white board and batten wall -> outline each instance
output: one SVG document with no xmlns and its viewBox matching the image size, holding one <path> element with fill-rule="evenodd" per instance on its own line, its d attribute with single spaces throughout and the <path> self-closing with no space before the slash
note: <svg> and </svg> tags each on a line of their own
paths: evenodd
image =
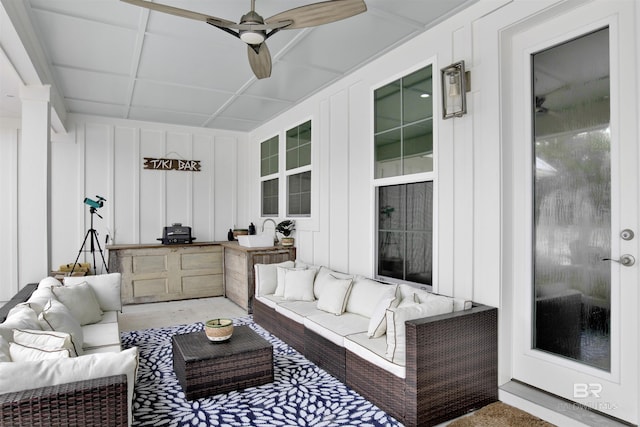
<svg viewBox="0 0 640 427">
<path fill-rule="evenodd" d="M 238 152 L 246 142 L 246 134 L 242 133 L 95 117 L 70 115 L 66 135 L 52 134 L 51 150 L 50 221 L 50 268 L 75 261 L 90 224 L 89 206 L 82 202 L 85 197 L 95 200 L 97 194 L 107 199 L 97 211 L 103 218 L 94 217 L 94 224 L 100 244 L 104 251 L 107 234 L 111 243 L 123 244 L 156 243 L 164 227 L 178 221 L 191 227 L 198 241 L 226 240 L 226 233 L 236 222 L 238 178 Z M 20 122 L 0 126 L 1 137 L 0 152 L 5 166 L 0 173 L 0 188 L 5 208 L 0 209 L 0 219 L 8 231 L 0 242 L 0 282 L 0 301 L 6 301 L 30 280 L 21 280 L 18 268 L 18 246 L 17 225 L 20 219 L 16 208 L 18 193 L 29 194 L 29 183 L 18 183 L 17 159 L 20 136 Z M 144 157 L 201 160 L 201 171 L 164 171 L 143 169 Z M 46 210 L 48 200 L 41 200 L 41 207 Z M 97 263 L 99 268 L 103 265 L 98 255 Z M 81 254 L 81 260 L 93 261 Z"/>
</svg>

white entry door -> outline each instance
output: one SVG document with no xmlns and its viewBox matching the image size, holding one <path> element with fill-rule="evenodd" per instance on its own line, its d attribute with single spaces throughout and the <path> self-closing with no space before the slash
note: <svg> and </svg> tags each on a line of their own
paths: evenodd
<svg viewBox="0 0 640 427">
<path fill-rule="evenodd" d="M 512 374 L 513 378 L 592 409 L 632 423 L 638 423 L 638 317 L 639 305 L 638 280 L 640 256 L 639 202 L 638 95 L 635 31 L 636 1 L 596 1 L 584 3 L 567 2 L 559 9 L 520 27 L 510 35 L 506 79 L 510 98 L 504 116 L 507 121 L 505 171 L 505 198 L 508 227 L 506 231 L 510 252 L 504 260 L 511 264 L 509 281 L 512 293 Z"/>
</svg>

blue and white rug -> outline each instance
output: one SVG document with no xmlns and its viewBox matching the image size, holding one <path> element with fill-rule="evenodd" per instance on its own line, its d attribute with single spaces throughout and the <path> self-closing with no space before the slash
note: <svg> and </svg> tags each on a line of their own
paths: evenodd
<svg viewBox="0 0 640 427">
<path fill-rule="evenodd" d="M 336 379 L 309 361 L 289 346 L 254 323 L 251 316 L 233 320 L 235 325 L 248 325 L 274 346 L 274 383 L 190 401 L 187 401 L 173 370 L 172 362 L 171 335 L 197 331 L 203 329 L 202 323 L 172 327 L 126 332 L 120 334 L 124 348 L 138 346 L 140 353 L 140 363 L 135 391 L 133 410 L 134 426 L 265 426 L 402 426 L 397 421 Z"/>
</svg>

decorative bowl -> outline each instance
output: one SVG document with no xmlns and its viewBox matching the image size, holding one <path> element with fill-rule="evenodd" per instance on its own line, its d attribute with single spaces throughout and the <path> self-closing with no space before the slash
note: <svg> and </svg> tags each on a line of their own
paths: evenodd
<svg viewBox="0 0 640 427">
<path fill-rule="evenodd" d="M 233 319 L 219 318 L 217 319 L 210 319 L 205 322 L 205 332 L 208 339 L 213 342 L 220 342 L 228 340 L 232 336 L 233 332 Z"/>
</svg>

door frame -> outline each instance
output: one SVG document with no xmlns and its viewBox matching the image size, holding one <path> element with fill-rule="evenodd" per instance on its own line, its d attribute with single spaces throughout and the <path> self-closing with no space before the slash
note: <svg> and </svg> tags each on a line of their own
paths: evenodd
<svg viewBox="0 0 640 427">
<path fill-rule="evenodd" d="M 622 330 L 618 336 L 611 335 L 612 356 L 611 373 L 605 374 L 601 370 L 531 349 L 532 294 L 531 289 L 532 261 L 523 255 L 531 254 L 532 240 L 530 225 L 532 199 L 531 195 L 532 169 L 531 154 L 522 156 L 530 147 L 532 135 L 531 109 L 530 66 L 530 54 L 607 26 L 610 32 L 611 141 L 629 138 L 636 142 L 639 134 L 637 117 L 638 105 L 638 83 L 635 75 L 638 40 L 623 39 L 634 47 L 623 52 L 620 43 L 622 33 L 628 33 L 634 26 L 638 12 L 633 2 L 612 2 L 594 1 L 587 4 L 564 2 L 503 32 L 501 40 L 502 74 L 502 184 L 503 192 L 502 265 L 503 283 L 501 294 L 503 311 L 501 333 L 507 340 L 500 354 L 507 359 L 502 365 L 501 382 L 518 378 L 521 365 L 520 358 L 535 359 L 554 369 L 535 374 L 545 378 L 540 383 L 558 382 L 552 370 L 580 372 L 576 377 L 588 384 L 594 378 L 619 385 L 628 398 L 625 403 L 618 405 L 605 399 L 580 400 L 575 398 L 575 386 L 562 389 L 531 384 L 556 395 L 629 422 L 638 423 L 638 344 L 640 336 L 638 329 L 638 317 L 630 308 L 636 311 L 640 300 L 638 292 L 638 265 L 629 268 L 612 265 L 612 307 L 621 302 L 620 293 L 614 296 L 613 287 L 628 284 L 633 289 L 625 289 L 623 297 L 632 300 L 619 316 L 612 316 L 611 330 Z M 620 205 L 620 184 L 622 179 L 614 168 L 614 156 L 618 156 L 622 170 L 633 170 L 640 162 L 638 144 L 624 144 L 635 147 L 622 153 L 613 151 L 620 145 L 615 142 L 612 146 L 612 204 Z M 638 233 L 638 204 L 640 193 L 636 190 L 633 195 L 635 199 L 627 211 L 612 219 L 612 230 L 629 227 Z M 638 238 L 631 242 L 619 241 L 612 235 L 612 258 L 629 252 L 638 258 Z M 548 37 L 533 44 L 520 40 L 527 33 L 556 25 Z M 636 189 L 640 188 L 637 171 L 631 179 Z M 625 81 L 625 92 L 620 94 L 619 81 Z M 516 51 L 516 47 L 527 46 L 527 50 Z M 624 319 L 633 321 L 632 325 L 625 325 Z M 528 219 L 522 220 L 522 213 L 528 214 Z M 629 363 L 629 358 L 636 360 L 635 364 Z M 631 339 L 621 339 L 629 335 Z M 565 21 L 564 25 L 556 24 Z"/>
</svg>

